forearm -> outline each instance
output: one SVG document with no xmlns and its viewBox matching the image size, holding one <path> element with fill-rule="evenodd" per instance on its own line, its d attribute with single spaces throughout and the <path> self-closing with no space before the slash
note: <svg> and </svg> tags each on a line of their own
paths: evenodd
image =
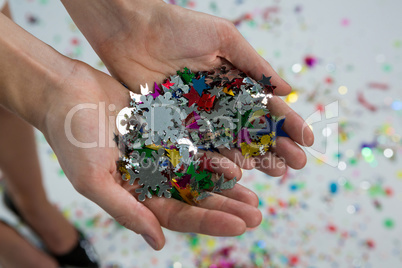
<svg viewBox="0 0 402 268">
<path fill-rule="evenodd" d="M 97 51 L 102 44 L 107 41 L 116 38 L 124 38 L 118 33 L 133 33 L 136 29 L 132 29 L 132 25 L 138 25 L 137 29 L 141 29 L 142 26 L 145 25 L 150 18 L 152 9 L 155 5 L 164 4 L 163 0 L 84 0 L 61 0 L 63 4 L 78 27 L 96 51 Z"/>
<path fill-rule="evenodd" d="M 31 35 L 0 13 L 0 104 L 17 114 L 36 127 L 40 128 L 43 123 L 44 117 L 46 113 L 47 106 L 51 101 L 51 93 L 62 80 L 66 73 L 71 72 L 71 61 L 57 52 L 53 49 Z"/>
</svg>

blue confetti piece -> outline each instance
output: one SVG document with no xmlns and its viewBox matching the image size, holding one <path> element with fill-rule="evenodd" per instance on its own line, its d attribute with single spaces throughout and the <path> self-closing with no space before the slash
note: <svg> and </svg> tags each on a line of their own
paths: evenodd
<svg viewBox="0 0 402 268">
<path fill-rule="evenodd" d="M 209 87 L 205 82 L 205 77 L 201 77 L 201 78 L 197 80 L 197 79 L 192 78 L 193 87 L 197 92 L 200 96 L 201 96 L 204 90 L 209 88 Z"/>
</svg>

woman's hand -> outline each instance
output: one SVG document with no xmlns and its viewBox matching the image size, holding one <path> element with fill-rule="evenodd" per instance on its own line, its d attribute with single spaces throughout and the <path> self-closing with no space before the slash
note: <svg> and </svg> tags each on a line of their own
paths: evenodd
<svg viewBox="0 0 402 268">
<path fill-rule="evenodd" d="M 115 169 L 119 154 L 118 150 L 113 140 L 115 129 L 115 123 L 114 119 L 118 111 L 128 105 L 129 97 L 128 90 L 109 76 L 80 62 L 76 62 L 72 72 L 60 86 L 47 114 L 44 135 L 52 147 L 66 175 L 73 185 L 79 192 L 99 205 L 122 225 L 144 236 L 153 248 L 161 249 L 165 242 L 161 226 L 180 232 L 193 232 L 219 236 L 229 236 L 240 235 L 249 227 L 256 227 L 261 221 L 261 212 L 257 209 L 258 199 L 255 194 L 241 185 L 237 185 L 234 189 L 226 191 L 221 195 L 215 195 L 200 202 L 199 206 L 191 206 L 174 199 L 153 197 L 142 203 L 137 201 L 134 195 L 136 186 L 132 186 L 122 180 L 120 173 Z M 228 178 L 236 174 L 240 178 L 241 172 L 238 166 L 232 163 L 232 169 L 222 170 Z"/>
<path fill-rule="evenodd" d="M 271 83 L 276 86 L 275 95 L 287 95 L 291 89 L 289 85 L 279 77 L 267 61 L 263 59 L 243 37 L 231 22 L 221 18 L 167 4 L 159 0 L 89 0 L 85 1 L 75 0 L 64 0 L 64 4 L 74 20 L 114 77 L 125 84 L 133 91 L 138 92 L 141 84 L 153 85 L 153 82 L 160 82 L 180 69 L 187 67 L 194 71 L 199 70 L 209 70 L 224 64 L 232 65 L 243 71 L 256 80 L 260 80 L 263 74 L 267 76 L 272 76 Z M 278 97 L 276 96 L 269 100 L 268 106 L 272 115 L 287 116 L 283 127 L 290 138 L 278 137 L 275 153 L 271 152 L 262 157 L 245 159 L 239 151 L 222 149 L 221 153 L 236 163 L 241 167 L 247 169 L 255 167 L 271 176 L 281 176 L 286 170 L 287 166 L 297 169 L 303 168 L 306 163 L 306 156 L 304 152 L 297 144 L 305 146 L 312 146 L 314 138 L 312 132 L 303 119 Z"/>
<path fill-rule="evenodd" d="M 175 231 L 200 233 L 221 236 L 241 235 L 248 227 L 256 227 L 261 222 L 261 212 L 257 209 L 258 199 L 254 193 L 240 185 L 219 195 L 214 195 L 200 202 L 199 206 L 191 206 L 173 199 L 159 198 L 155 197 L 142 203 L 135 200 L 133 187 L 124 182 L 116 168 L 119 152 L 113 140 L 115 129 L 115 117 L 120 109 L 128 105 L 130 93 L 119 82 L 107 75 L 90 67 L 84 63 L 66 58 L 22 29 L 0 14 L 0 97 L 0 103 L 42 131 L 58 158 L 59 162 L 67 177 L 79 192 L 96 203 L 125 227 L 144 236 L 145 240 L 155 249 L 161 249 L 165 242 L 161 226 Z M 233 168 L 229 170 L 241 177 L 241 170 L 232 163 Z"/>
</svg>

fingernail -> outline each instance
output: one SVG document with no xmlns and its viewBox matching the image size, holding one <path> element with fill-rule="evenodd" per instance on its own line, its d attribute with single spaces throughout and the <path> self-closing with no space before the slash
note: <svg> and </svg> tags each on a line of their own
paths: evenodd
<svg viewBox="0 0 402 268">
<path fill-rule="evenodd" d="M 141 235 L 146 242 L 155 250 L 157 250 L 157 246 L 156 242 L 151 236 L 147 235 Z"/>
</svg>

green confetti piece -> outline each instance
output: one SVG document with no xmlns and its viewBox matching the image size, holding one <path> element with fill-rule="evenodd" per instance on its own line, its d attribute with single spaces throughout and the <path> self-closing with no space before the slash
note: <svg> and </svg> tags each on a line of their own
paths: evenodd
<svg viewBox="0 0 402 268">
<path fill-rule="evenodd" d="M 387 229 L 391 229 L 394 228 L 395 224 L 393 220 L 389 218 L 388 218 L 384 220 L 384 225 Z"/>
<path fill-rule="evenodd" d="M 172 193 L 172 198 L 174 198 L 180 201 L 184 201 L 180 195 L 180 194 L 177 190 L 176 188 L 172 187 L 170 190 L 171 195 Z"/>
<path fill-rule="evenodd" d="M 210 4 L 210 8 L 212 12 L 217 13 L 218 13 L 218 8 L 215 2 L 211 2 Z"/>
<path fill-rule="evenodd" d="M 178 71 L 177 70 L 177 74 L 181 77 L 185 84 L 189 84 L 195 76 L 195 74 L 190 72 L 188 68 L 184 68 L 184 72 Z"/>
<path fill-rule="evenodd" d="M 88 227 L 94 227 L 95 225 L 95 219 L 89 219 L 87 220 L 85 225 Z"/>
<path fill-rule="evenodd" d="M 357 163 L 357 159 L 355 158 L 351 158 L 350 157 L 349 162 L 351 165 L 356 165 Z"/>
<path fill-rule="evenodd" d="M 140 155 L 145 152 L 146 159 L 147 158 L 153 158 L 152 152 L 153 152 L 157 151 L 149 148 L 144 147 L 146 148 L 139 149 L 135 149 L 132 151 L 137 151 Z"/>
<path fill-rule="evenodd" d="M 200 189 L 205 190 L 207 190 L 213 187 L 214 186 L 214 182 L 211 180 L 212 174 L 209 174 L 209 176 L 203 179 L 198 181 L 198 185 Z"/>
<path fill-rule="evenodd" d="M 392 66 L 391 65 L 386 63 L 387 64 L 383 64 L 382 69 L 384 72 L 388 73 L 392 71 Z"/>
<path fill-rule="evenodd" d="M 370 186 L 369 192 L 368 190 L 370 196 L 374 197 L 377 196 L 381 196 L 385 195 L 385 191 L 383 189 L 380 185 L 375 185 L 371 187 Z"/>
<path fill-rule="evenodd" d="M 344 189 L 346 190 L 350 190 L 349 191 L 354 189 L 353 185 L 348 181 L 344 184 Z"/>
</svg>

